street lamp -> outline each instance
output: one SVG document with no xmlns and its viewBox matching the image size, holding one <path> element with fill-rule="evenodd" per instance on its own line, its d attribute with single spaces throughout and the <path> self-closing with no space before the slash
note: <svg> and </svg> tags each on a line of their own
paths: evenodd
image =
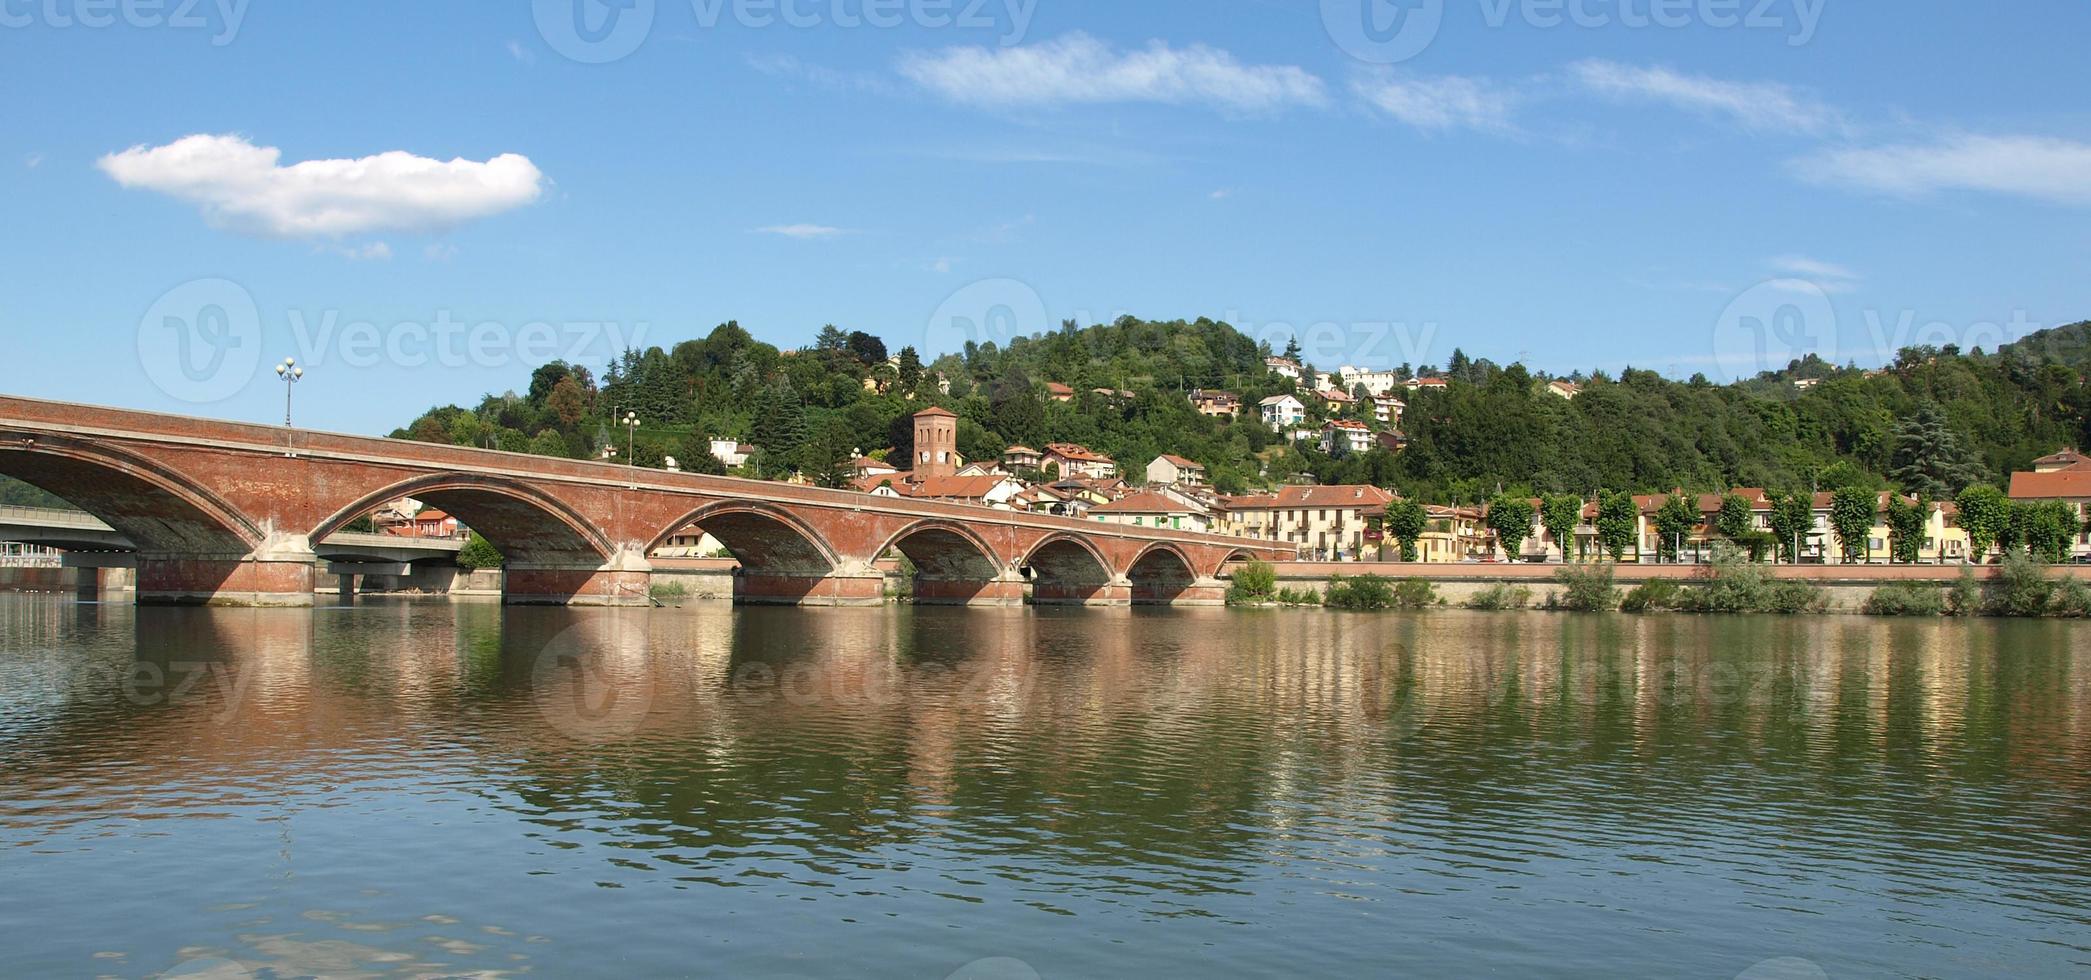
<svg viewBox="0 0 2091 980">
<path fill-rule="evenodd" d="M 628 429 L 628 444 L 626 453 L 627 465 L 633 469 L 631 488 L 636 490 L 636 467 L 635 444 L 636 430 L 641 423 L 635 412 L 627 412 L 620 423 Z"/>
<path fill-rule="evenodd" d="M 295 384 L 302 378 L 304 371 L 302 367 L 297 365 L 294 357 L 286 357 L 284 361 L 275 366 L 275 372 L 286 384 L 286 395 L 285 426 L 290 428 L 292 424 L 291 407 L 291 393 Z"/>
</svg>

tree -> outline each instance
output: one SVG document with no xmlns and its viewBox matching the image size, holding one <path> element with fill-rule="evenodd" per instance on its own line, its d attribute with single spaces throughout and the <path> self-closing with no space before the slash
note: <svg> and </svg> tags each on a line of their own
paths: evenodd
<svg viewBox="0 0 2091 980">
<path fill-rule="evenodd" d="M 2022 536 L 2033 555 L 2049 563 L 2060 563 L 2068 559 L 2072 543 L 2079 530 L 2079 523 L 2071 506 L 2062 500 L 2044 500 L 2027 504 L 2019 511 L 2025 516 Z"/>
<path fill-rule="evenodd" d="M 1599 511 L 1596 527 L 1598 540 L 1613 562 L 1623 560 L 1626 549 L 1633 544 L 1638 529 L 1639 511 L 1633 496 L 1625 491 L 1601 491 Z"/>
<path fill-rule="evenodd" d="M 1499 545 L 1504 552 L 1507 560 L 1516 561 L 1522 556 L 1522 543 L 1529 537 L 1534 517 L 1534 508 L 1528 499 L 1505 493 L 1500 494 L 1489 503 L 1485 517 L 1486 523 L 1495 534 Z"/>
<path fill-rule="evenodd" d="M 527 451 L 533 455 L 552 457 L 564 457 L 568 455 L 566 441 L 554 430 L 547 428 L 541 430 L 531 439 Z"/>
<path fill-rule="evenodd" d="M 1894 428 L 1889 477 L 1907 491 L 1928 500 L 1949 497 L 1981 477 L 1981 466 L 1961 444 L 1942 408 L 1936 402 L 1926 399 L 1915 414 L 1898 421 Z"/>
<path fill-rule="evenodd" d="M 1699 522 L 1699 514 L 1690 496 L 1679 493 L 1670 495 L 1658 509 L 1653 520 L 1658 539 L 1657 544 L 1658 560 L 1677 561 L 1682 540 L 1696 528 Z"/>
<path fill-rule="evenodd" d="M 1914 563 L 1920 560 L 1922 547 L 1926 537 L 1926 529 L 1929 507 L 1928 502 L 1920 496 L 1913 501 L 1891 493 L 1887 499 L 1886 522 L 1889 530 L 1891 561 Z"/>
<path fill-rule="evenodd" d="M 1402 498 L 1389 502 L 1383 522 L 1385 533 L 1395 538 L 1399 545 L 1401 560 L 1405 562 L 1417 561 L 1417 543 L 1428 524 L 1428 515 L 1423 505 L 1412 499 Z"/>
<path fill-rule="evenodd" d="M 1571 549 L 1571 544 L 1576 527 L 1580 524 L 1584 501 L 1573 495 L 1554 495 L 1544 498 L 1540 511 L 1541 522 L 1548 534 L 1561 549 L 1564 561 L 1574 560 Z"/>
<path fill-rule="evenodd" d="M 469 533 L 468 539 L 459 551 L 456 560 L 460 567 L 477 570 L 502 567 L 506 559 L 483 537 L 475 531 Z"/>
<path fill-rule="evenodd" d="M 904 346 L 898 354 L 897 376 L 903 391 L 912 392 L 921 384 L 924 377 L 924 368 L 918 352 L 911 346 Z"/>
<path fill-rule="evenodd" d="M 1770 496 L 1771 511 L 1768 519 L 1771 531 L 1777 540 L 1778 547 L 1790 563 L 1798 563 L 1800 559 L 1799 549 L 1813 528 L 1813 501 L 1811 492 L 1795 491 L 1788 493 L 1775 493 Z"/>
<path fill-rule="evenodd" d="M 1998 487 L 1987 484 L 1974 484 L 1961 491 L 1955 500 L 1958 510 L 1958 523 L 1967 535 L 1969 546 L 1969 561 L 1980 564 L 1985 561 L 1992 545 L 1999 542 L 2006 532 L 2011 519 L 2009 498 Z"/>
<path fill-rule="evenodd" d="M 545 401 L 546 406 L 559 420 L 564 425 L 570 427 L 576 425 L 585 414 L 588 408 L 587 394 L 572 376 L 567 376 L 559 379 L 553 386 Z"/>
<path fill-rule="evenodd" d="M 1748 499 L 1738 494 L 1730 493 L 1723 496 L 1714 522 L 1716 530 L 1725 538 L 1740 543 L 1753 531 L 1753 508 Z"/>
<path fill-rule="evenodd" d="M 1302 352 L 1296 335 L 1289 338 L 1282 356 L 1296 364 L 1300 362 Z"/>
<path fill-rule="evenodd" d="M 1874 492 L 1862 487 L 1848 486 L 1836 490 L 1832 495 L 1829 519 L 1830 526 L 1837 540 L 1845 563 L 1862 562 L 1868 557 L 1870 536 L 1877 514 L 1877 498 Z"/>
</svg>

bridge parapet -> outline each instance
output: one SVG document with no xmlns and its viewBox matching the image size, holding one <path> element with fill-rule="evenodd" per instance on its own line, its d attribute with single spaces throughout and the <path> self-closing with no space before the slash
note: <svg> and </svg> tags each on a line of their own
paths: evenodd
<svg viewBox="0 0 2091 980">
<path fill-rule="evenodd" d="M 723 541 L 742 566 L 736 593 L 743 601 L 846 604 L 882 601 L 885 580 L 875 563 L 891 550 L 905 554 L 917 569 L 916 594 L 927 602 L 1008 603 L 1022 601 L 1026 581 L 1037 600 L 1116 603 L 1216 601 L 1222 565 L 1238 557 L 1291 558 L 1289 549 L 1277 543 L 732 478 L 638 470 L 626 466 L 47 402 L 0 396 L 0 470 L 74 501 L 138 548 L 141 602 L 309 603 L 315 562 L 337 548 L 340 527 L 385 501 L 409 495 L 446 510 L 485 536 L 508 558 L 506 591 L 510 601 L 630 605 L 646 601 L 651 551 L 675 533 L 693 525 Z"/>
</svg>

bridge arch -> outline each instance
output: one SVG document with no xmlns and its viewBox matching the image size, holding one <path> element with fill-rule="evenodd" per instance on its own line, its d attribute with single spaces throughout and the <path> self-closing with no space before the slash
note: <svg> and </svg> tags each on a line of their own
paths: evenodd
<svg viewBox="0 0 2091 980">
<path fill-rule="evenodd" d="M 261 546 L 268 536 L 253 521 L 199 482 L 163 464 L 120 448 L 68 437 L 16 435 L 0 440 L 0 474 L 18 479 L 60 497 L 122 534 L 141 554 L 186 558 L 239 558 Z"/>
<path fill-rule="evenodd" d="M 1020 564 L 1032 570 L 1033 600 L 1040 603 L 1082 603 L 1106 599 L 1114 576 L 1110 562 L 1092 543 L 1080 536 L 1063 532 L 1047 536 L 1027 553 Z"/>
<path fill-rule="evenodd" d="M 883 557 L 890 549 L 900 551 L 914 567 L 913 595 L 917 603 L 961 603 L 1021 600 L 1020 584 L 1008 585 L 1006 595 L 997 584 L 1007 581 L 1006 568 L 993 547 L 972 528 L 962 523 L 938 519 L 925 519 L 908 525 L 894 534 L 872 554 Z"/>
<path fill-rule="evenodd" d="M 1236 549 L 1225 554 L 1207 571 L 1210 577 L 1219 578 L 1226 572 L 1229 565 L 1259 560 L 1259 556 L 1253 552 L 1246 549 Z"/>
<path fill-rule="evenodd" d="M 1126 577 L 1131 587 L 1131 600 L 1137 604 L 1167 604 L 1173 602 L 1197 582 L 1196 565 L 1183 550 L 1168 542 L 1155 542 L 1139 553 L 1127 567 Z"/>
<path fill-rule="evenodd" d="M 780 506 L 749 500 L 729 500 L 709 503 L 694 509 L 659 532 L 646 548 L 648 555 L 664 545 L 671 537 L 693 526 L 716 538 L 741 565 L 745 574 L 766 576 L 819 577 L 832 573 L 841 562 L 822 534 L 793 512 Z"/>
<path fill-rule="evenodd" d="M 311 531 L 310 540 L 316 543 L 388 502 L 407 496 L 454 515 L 463 525 L 480 534 L 511 563 L 575 566 L 590 566 L 605 563 L 616 549 L 604 533 L 562 501 L 522 481 L 497 476 L 439 473 L 404 480 L 368 494 L 341 508 Z"/>
</svg>

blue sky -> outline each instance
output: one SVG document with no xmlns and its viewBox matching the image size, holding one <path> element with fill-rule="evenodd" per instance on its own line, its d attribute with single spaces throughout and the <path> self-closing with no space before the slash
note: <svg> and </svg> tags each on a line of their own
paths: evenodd
<svg viewBox="0 0 2091 980">
<path fill-rule="evenodd" d="M 0 76 L 14 96 L 0 113 L 0 329 L 11 342 L 10 393 L 266 421 L 280 419 L 282 391 L 266 368 L 286 354 L 312 366 L 298 390 L 300 425 L 383 433 L 434 404 L 522 386 L 534 360 L 574 352 L 598 367 L 623 339 L 667 346 L 734 318 L 767 341 L 795 347 L 827 322 L 938 352 L 962 338 L 1064 319 L 1225 317 L 1264 337 L 1306 332 L 1321 366 L 1441 363 L 1453 349 L 1560 372 L 1633 365 L 1725 378 L 1808 345 L 1865 365 L 1907 340 L 1974 344 L 2091 316 L 2091 109 L 2080 47 L 2091 23 L 2086 4 L 1663 0 L 1672 28 L 1647 21 L 1656 0 L 1446 1 L 1433 30 L 1422 0 L 1399 22 L 1365 0 L 1147 3 L 987 0 L 974 23 L 902 0 L 895 28 L 854 24 L 863 0 L 795 0 L 807 28 L 761 22 L 766 9 L 722 0 L 635 0 L 601 45 L 575 45 L 569 0 L 514 3 L 195 4 L 196 27 L 157 23 L 167 14 L 118 6 L 104 28 L 74 0 L 3 0 Z M 1386 28 L 1376 45 L 1345 25 L 1376 14 Z M 445 353 L 423 343 L 453 322 L 460 332 Z M 211 337 L 242 341 L 229 358 L 209 358 Z"/>
</svg>

